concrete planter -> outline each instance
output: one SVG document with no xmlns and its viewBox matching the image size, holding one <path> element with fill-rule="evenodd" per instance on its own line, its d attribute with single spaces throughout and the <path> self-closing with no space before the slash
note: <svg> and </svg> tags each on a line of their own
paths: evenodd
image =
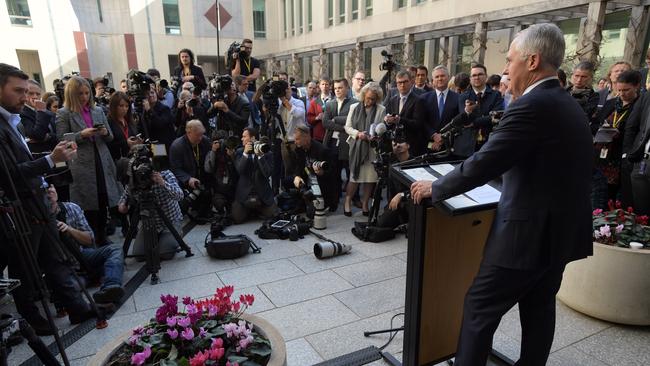
<svg viewBox="0 0 650 366">
<path fill-rule="evenodd" d="M 272 352 L 267 366 L 286 366 L 286 347 L 284 339 L 276 328 L 264 319 L 254 315 L 244 314 L 241 318 L 254 325 L 256 331 L 267 338 L 271 342 Z M 111 342 L 108 343 L 95 354 L 86 365 L 91 366 L 103 366 L 108 365 L 108 362 L 113 354 L 124 342 L 132 333 L 131 329 L 121 335 Z"/>
<path fill-rule="evenodd" d="M 596 318 L 616 323 L 634 325 L 650 325 L 650 250 L 644 249 L 636 250 L 595 243 L 593 256 L 567 264 L 562 284 L 557 296 L 563 303 L 575 310 Z"/>
</svg>

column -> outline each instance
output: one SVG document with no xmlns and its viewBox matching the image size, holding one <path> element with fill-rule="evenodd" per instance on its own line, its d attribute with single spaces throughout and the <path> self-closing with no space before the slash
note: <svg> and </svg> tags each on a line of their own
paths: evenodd
<svg viewBox="0 0 650 366">
<path fill-rule="evenodd" d="M 404 66 L 413 65 L 414 63 L 414 55 L 415 51 L 414 40 L 414 34 L 404 34 L 404 48 L 401 62 Z"/>
<path fill-rule="evenodd" d="M 593 2 L 589 4 L 587 17 L 582 28 L 582 32 L 579 36 L 576 54 L 577 58 L 581 61 L 590 61 L 596 64 L 602 39 L 602 29 L 604 22 L 607 3 L 606 1 L 601 1 L 599 2 Z"/>
<path fill-rule="evenodd" d="M 323 75 L 329 75 L 329 70 L 328 59 L 326 51 L 326 49 L 322 48 L 319 50 L 318 69 L 318 78 L 319 78 Z"/>
<path fill-rule="evenodd" d="M 485 55 L 487 39 L 488 22 L 477 22 L 475 25 L 475 30 L 473 36 L 473 44 L 472 61 L 476 63 L 484 64 Z"/>
<path fill-rule="evenodd" d="M 354 73 L 359 70 L 363 70 L 365 63 L 364 55 L 365 55 L 363 44 L 363 42 L 357 42 L 355 46 L 355 48 L 353 54 L 355 56 L 353 64 L 354 66 L 353 74 Z"/>
<path fill-rule="evenodd" d="M 646 6 L 634 6 L 631 10 L 627 33 L 623 60 L 629 62 L 636 68 L 644 64 L 643 60 L 645 56 L 644 42 L 645 36 L 648 30 L 648 23 L 650 20 L 649 11 L 650 7 Z"/>
<path fill-rule="evenodd" d="M 458 52 L 459 36 L 452 36 L 448 38 L 448 42 L 447 46 L 449 57 L 447 62 L 447 66 L 449 71 L 451 75 L 455 75 L 457 72 L 457 66 L 459 61 Z"/>
<path fill-rule="evenodd" d="M 449 37 L 440 37 L 439 40 L 439 51 L 438 51 L 440 56 L 438 62 L 438 64 L 443 65 L 449 68 L 449 50 L 448 46 L 449 42 Z"/>
</svg>

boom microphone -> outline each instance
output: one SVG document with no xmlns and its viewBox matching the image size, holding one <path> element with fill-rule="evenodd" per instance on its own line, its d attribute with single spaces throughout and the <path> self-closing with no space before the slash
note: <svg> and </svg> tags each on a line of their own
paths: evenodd
<svg viewBox="0 0 650 366">
<path fill-rule="evenodd" d="M 376 125 L 374 129 L 375 135 L 380 137 L 387 131 L 387 127 L 385 123 L 383 122 L 381 122 L 377 125 Z"/>
<path fill-rule="evenodd" d="M 449 122 L 448 124 L 441 128 L 440 133 L 443 134 L 459 128 L 462 128 L 466 123 L 467 125 L 467 115 L 464 113 L 460 113 Z"/>
</svg>

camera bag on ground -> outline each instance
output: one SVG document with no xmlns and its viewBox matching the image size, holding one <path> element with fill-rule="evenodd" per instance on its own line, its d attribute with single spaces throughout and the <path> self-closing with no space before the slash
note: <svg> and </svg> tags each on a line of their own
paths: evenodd
<svg viewBox="0 0 650 366">
<path fill-rule="evenodd" d="M 368 226 L 368 222 L 355 222 L 355 227 L 351 229 L 352 233 L 358 238 L 363 241 L 367 241 L 376 243 L 385 241 L 393 239 L 395 236 L 395 232 L 392 228 L 388 228 L 373 226 Z"/>
<path fill-rule="evenodd" d="M 308 234 L 311 226 L 311 222 L 297 215 L 281 214 L 270 220 L 264 221 L 261 227 L 254 232 L 262 239 L 275 239 L 284 240 L 288 239 L 292 241 L 296 241 L 300 239 L 305 235 Z"/>
<path fill-rule="evenodd" d="M 253 253 L 260 253 L 261 251 L 259 247 L 247 236 L 243 234 L 235 235 L 226 235 L 221 231 L 223 227 L 220 223 L 213 223 L 211 230 L 206 236 L 204 243 L 207 252 L 210 257 L 218 259 L 235 259 L 244 256 L 252 249 Z"/>
</svg>

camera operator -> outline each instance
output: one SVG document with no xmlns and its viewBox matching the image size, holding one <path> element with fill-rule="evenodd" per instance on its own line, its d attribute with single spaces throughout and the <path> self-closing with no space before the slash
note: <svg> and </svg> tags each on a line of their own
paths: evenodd
<svg viewBox="0 0 650 366">
<path fill-rule="evenodd" d="M 158 101 L 158 95 L 153 85 L 148 94 L 148 98 L 143 101 L 143 109 L 145 112 L 145 121 L 147 124 L 149 136 L 145 136 L 151 141 L 156 141 L 166 146 L 167 151 L 169 151 L 171 145 L 175 138 L 175 132 L 174 119 L 170 109 L 162 103 Z"/>
<path fill-rule="evenodd" d="M 174 227 L 178 233 L 182 232 L 181 226 L 183 218 L 179 203 L 183 198 L 183 193 L 174 174 L 169 170 L 165 170 L 158 172 L 154 171 L 150 178 L 153 182 L 151 189 L 154 196 L 154 202 L 158 205 Z M 178 243 L 166 226 L 162 218 L 156 214 L 155 219 L 156 232 L 158 233 L 158 245 L 160 249 L 160 258 L 165 260 L 174 258 Z M 138 203 L 138 193 L 130 184 L 124 192 L 120 200 L 118 207 L 120 213 L 128 214 L 130 207 L 134 203 Z M 135 240 L 132 253 L 136 256 L 145 256 L 145 230 L 140 229 Z"/>
<path fill-rule="evenodd" d="M 10 171 L 8 176 L 0 173 L 0 184 L 11 200 L 20 198 L 28 220 L 27 224 L 30 231 L 28 235 L 29 244 L 42 270 L 49 279 L 54 291 L 67 310 L 72 323 L 79 323 L 95 315 L 81 297 L 78 287 L 68 280 L 72 274 L 72 269 L 64 263 L 64 259 L 57 252 L 53 241 L 57 234 L 57 229 L 47 207 L 42 175 L 52 170 L 56 164 L 70 160 L 76 152 L 76 144 L 72 142 L 59 142 L 48 156 L 35 159 L 31 156 L 27 145 L 17 129 L 20 119 L 19 113 L 25 105 L 28 87 L 28 77 L 24 72 L 13 66 L 0 63 L 0 149 Z M 19 256 L 15 241 L 8 232 L 0 232 L 0 248 L 3 258 L 12 258 L 8 261 L 9 277 L 23 280 L 22 284 L 12 292 L 17 311 L 34 329 L 38 335 L 51 335 L 52 331 L 46 319 L 41 316 L 38 307 L 32 302 L 36 291 Z M 19 197 L 11 197 L 12 192 L 9 188 L 9 177 L 14 180 L 16 190 Z"/>
<path fill-rule="evenodd" d="M 216 211 L 223 214 L 230 212 L 231 204 L 234 197 L 238 178 L 234 163 L 235 153 L 240 140 L 233 136 L 228 137 L 226 131 L 218 130 L 214 133 L 211 149 L 206 158 L 204 168 L 206 172 L 213 175 L 214 185 L 212 192 L 212 204 Z"/>
<path fill-rule="evenodd" d="M 94 97 L 98 105 L 102 107 L 106 113 L 109 102 L 110 96 L 116 91 L 108 86 L 109 79 L 105 77 L 99 77 L 94 79 L 93 78 L 93 83 L 95 94 L 94 92 Z"/>
<path fill-rule="evenodd" d="M 217 116 L 217 129 L 228 131 L 232 135 L 237 137 L 241 136 L 244 128 L 248 126 L 251 108 L 250 104 L 246 98 L 239 95 L 230 76 L 216 76 L 222 84 L 220 87 L 223 94 L 219 94 L 206 114 L 210 118 Z"/>
<path fill-rule="evenodd" d="M 211 149 L 211 144 L 209 139 L 205 135 L 205 129 L 201 121 L 195 119 L 187 122 L 185 129 L 187 134 L 176 139 L 172 144 L 169 153 L 170 169 L 171 169 L 182 188 L 190 190 L 199 190 L 198 195 L 202 196 L 194 201 L 197 207 L 189 207 L 197 211 L 190 216 L 193 218 L 199 218 L 203 219 L 208 217 L 210 213 L 210 208 L 209 191 L 205 188 L 211 188 L 211 177 L 204 170 L 206 156 Z"/>
<path fill-rule="evenodd" d="M 124 268 L 122 247 L 118 244 L 106 245 L 98 248 L 94 248 L 94 235 L 80 207 L 72 202 L 59 202 L 56 188 L 51 184 L 46 191 L 50 205 L 50 211 L 56 218 L 56 225 L 62 240 L 73 240 L 75 244 L 79 246 L 82 257 L 90 269 L 97 272 L 87 274 L 97 278 L 103 278 L 100 290 L 92 295 L 97 303 L 109 303 L 118 302 L 124 294 L 124 290 L 122 286 L 122 277 Z"/>
<path fill-rule="evenodd" d="M 256 142 L 257 132 L 253 129 L 249 128 L 245 128 L 243 132 L 241 140 L 244 147 L 237 150 L 235 158 L 235 165 L 239 178 L 235 195 L 235 199 L 232 204 L 232 216 L 234 223 L 238 224 L 244 222 L 250 214 L 257 213 L 261 219 L 269 219 L 275 216 L 277 210 L 272 189 L 269 183 L 269 179 L 273 170 L 273 154 L 269 150 L 268 144 L 262 146 L 261 142 Z"/>
<path fill-rule="evenodd" d="M 241 44 L 240 50 L 233 52 L 231 52 L 231 56 L 233 60 L 231 71 L 232 78 L 241 75 L 246 76 L 249 83 L 249 90 L 255 92 L 256 90 L 256 81 L 260 74 L 260 64 L 258 60 L 251 56 L 252 52 L 252 40 L 248 39 L 244 39 Z"/>
<path fill-rule="evenodd" d="M 402 187 L 395 181 L 391 179 L 388 184 L 388 194 L 392 197 L 384 211 L 378 218 L 377 227 L 395 228 L 408 222 L 409 216 L 408 209 L 409 201 L 405 201 L 405 195 L 404 191 L 408 192 L 408 188 Z M 392 142 L 392 154 L 390 159 L 391 164 L 405 161 L 411 158 L 409 151 L 409 145 L 407 141 L 396 140 Z"/>
<path fill-rule="evenodd" d="M 172 74 L 173 77 L 176 77 L 183 82 L 192 82 L 192 84 L 202 90 L 205 89 L 207 84 L 205 78 L 203 71 L 200 67 L 194 64 L 195 60 L 193 52 L 188 49 L 183 49 L 179 51 L 178 58 L 179 63 Z"/>
<path fill-rule="evenodd" d="M 388 124 L 403 125 L 407 141 L 409 142 L 411 155 L 417 156 L 425 154 L 428 137 L 425 132 L 423 122 L 420 117 L 417 117 L 415 113 L 417 104 L 422 103 L 422 100 L 418 98 L 417 92 L 413 88 L 413 79 L 412 74 L 408 71 L 402 70 L 397 73 L 396 79 L 397 89 L 398 93 L 389 99 L 386 105 L 386 115 L 383 120 Z"/>
<path fill-rule="evenodd" d="M 456 139 L 454 146 L 455 154 L 464 157 L 470 156 L 482 146 L 487 140 L 493 125 L 492 118 L 490 112 L 504 110 L 503 96 L 496 90 L 494 90 L 487 85 L 487 70 L 485 66 L 481 64 L 476 64 L 472 66 L 470 73 L 470 88 L 459 96 L 459 104 L 467 116 L 467 127 Z"/>
<path fill-rule="evenodd" d="M 56 115 L 46 109 L 46 103 L 41 100 L 41 87 L 39 83 L 30 79 L 28 83 L 27 101 L 20 113 L 22 131 L 24 136 L 28 139 L 28 145 L 31 152 L 36 153 L 51 151 L 55 147 L 58 142 L 56 135 L 56 127 L 55 125 Z"/>
<path fill-rule="evenodd" d="M 336 176 L 338 161 L 338 152 L 328 148 L 318 141 L 310 137 L 310 128 L 304 125 L 300 125 L 296 127 L 294 135 L 296 144 L 296 168 L 293 181 L 295 188 L 299 188 L 308 181 L 309 175 L 313 172 L 316 176 L 326 207 L 329 207 L 330 212 L 335 212 L 338 207 L 341 186 L 340 181 Z"/>
</svg>

